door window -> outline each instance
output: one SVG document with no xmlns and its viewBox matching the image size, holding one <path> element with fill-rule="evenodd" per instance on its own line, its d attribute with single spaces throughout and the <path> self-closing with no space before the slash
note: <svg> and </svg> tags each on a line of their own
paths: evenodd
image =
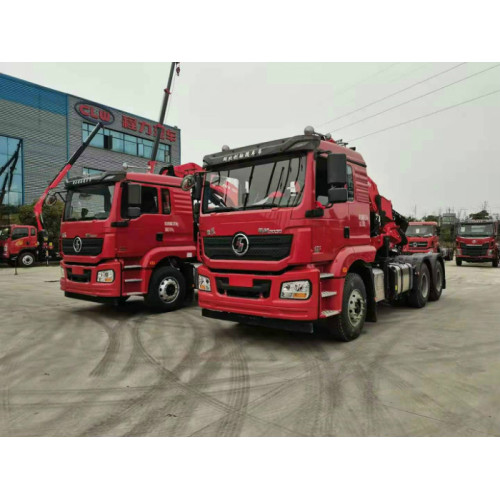
<svg viewBox="0 0 500 500">
<path fill-rule="evenodd" d="M 35 228 L 32 228 L 31 231 L 31 236 L 35 236 L 36 234 L 36 232 Z"/>
<path fill-rule="evenodd" d="M 158 206 L 158 191 L 156 187 L 150 187 L 142 186 L 141 193 L 141 214 L 155 214 L 159 213 Z"/>
<path fill-rule="evenodd" d="M 162 189 L 162 213 L 166 215 L 171 213 L 170 193 L 168 189 Z"/>
<path fill-rule="evenodd" d="M 29 232 L 28 228 L 14 228 L 12 232 L 12 240 L 15 240 L 29 236 Z"/>
</svg>

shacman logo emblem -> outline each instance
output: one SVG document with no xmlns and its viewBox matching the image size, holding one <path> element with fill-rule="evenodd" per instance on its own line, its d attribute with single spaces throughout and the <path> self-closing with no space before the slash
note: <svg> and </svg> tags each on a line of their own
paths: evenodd
<svg viewBox="0 0 500 500">
<path fill-rule="evenodd" d="M 235 254 L 239 256 L 242 256 L 246 254 L 249 248 L 249 241 L 247 236 L 243 233 L 239 233 L 234 236 L 232 243 L 232 247 Z"/>
<path fill-rule="evenodd" d="M 81 238 L 77 236 L 77 237 L 74 238 L 73 243 L 73 247 L 76 253 L 80 253 L 80 252 L 82 248 L 82 242 Z"/>
</svg>

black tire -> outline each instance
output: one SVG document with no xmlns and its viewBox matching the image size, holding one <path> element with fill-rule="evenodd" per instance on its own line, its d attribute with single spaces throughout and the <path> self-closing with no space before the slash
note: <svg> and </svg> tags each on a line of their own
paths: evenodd
<svg viewBox="0 0 500 500">
<path fill-rule="evenodd" d="M 432 280 L 432 282 L 429 297 L 429 301 L 436 301 L 440 299 L 443 290 L 444 270 L 443 265 L 440 261 L 436 261 L 436 281 Z"/>
<path fill-rule="evenodd" d="M 431 282 L 429 270 L 426 264 L 421 264 L 420 272 L 417 278 L 417 285 L 415 289 L 411 291 L 409 295 L 408 302 L 410 306 L 416 308 L 420 308 L 424 307 L 429 299 L 430 292 L 431 288 Z"/>
<path fill-rule="evenodd" d="M 456 260 L 456 264 L 457 266 L 461 266 L 462 264 L 462 259 L 461 259 L 457 257 Z"/>
<path fill-rule="evenodd" d="M 35 256 L 32 252 L 26 251 L 19 255 L 18 260 L 18 265 L 22 267 L 33 267 L 36 261 Z"/>
<path fill-rule="evenodd" d="M 171 266 L 164 266 L 154 271 L 150 281 L 148 293 L 145 297 L 146 305 L 154 310 L 166 312 L 175 310 L 181 307 L 184 303 L 186 295 L 186 284 L 184 276 L 178 269 Z"/>
<path fill-rule="evenodd" d="M 494 259 L 492 262 L 492 267 L 497 268 L 498 268 L 499 264 L 499 259 L 497 258 L 498 259 Z"/>
<path fill-rule="evenodd" d="M 367 299 L 365 286 L 361 277 L 357 274 L 353 273 L 349 273 L 346 277 L 344 285 L 343 295 L 342 310 L 340 314 L 336 316 L 322 320 L 321 330 L 325 332 L 331 337 L 339 341 L 348 342 L 354 340 L 359 337 L 363 328 L 365 322 L 367 310 Z"/>
</svg>

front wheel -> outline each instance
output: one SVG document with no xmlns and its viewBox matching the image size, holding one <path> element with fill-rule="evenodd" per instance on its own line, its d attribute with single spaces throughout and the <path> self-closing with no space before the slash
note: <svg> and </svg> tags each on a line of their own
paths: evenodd
<svg viewBox="0 0 500 500">
<path fill-rule="evenodd" d="M 25 252 L 19 256 L 19 264 L 23 267 L 31 267 L 34 265 L 35 261 L 35 257 L 33 253 L 29 252 Z"/>
<path fill-rule="evenodd" d="M 462 264 L 462 259 L 461 259 L 457 257 L 456 260 L 456 264 L 457 266 L 461 266 Z"/>
<path fill-rule="evenodd" d="M 323 322 L 323 329 L 330 336 L 339 341 L 348 342 L 358 338 L 361 333 L 365 322 L 367 311 L 367 304 L 366 291 L 364 283 L 360 276 L 354 273 L 349 273 L 346 277 L 344 285 L 342 309 L 339 315 L 321 320 Z"/>
<path fill-rule="evenodd" d="M 497 268 L 499 265 L 499 259 L 497 258 L 493 260 L 492 263 L 492 267 Z"/>
<path fill-rule="evenodd" d="M 417 308 L 421 308 L 425 306 L 429 298 L 431 286 L 431 283 L 429 270 L 426 264 L 422 264 L 419 274 L 417 277 L 417 285 L 415 289 L 413 289 L 409 295 L 409 306 Z"/>
<path fill-rule="evenodd" d="M 153 273 L 150 282 L 148 293 L 145 298 L 146 304 L 153 309 L 165 312 L 172 311 L 179 308 L 183 305 L 186 295 L 186 282 L 184 276 L 178 269 L 171 266 L 167 266 L 156 269 Z"/>
</svg>

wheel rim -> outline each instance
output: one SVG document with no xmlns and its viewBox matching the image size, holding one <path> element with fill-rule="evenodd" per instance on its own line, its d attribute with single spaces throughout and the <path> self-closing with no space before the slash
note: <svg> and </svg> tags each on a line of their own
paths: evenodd
<svg viewBox="0 0 500 500">
<path fill-rule="evenodd" d="M 359 290 L 356 289 L 351 292 L 348 303 L 348 315 L 349 321 L 353 327 L 357 327 L 361 322 L 363 318 L 365 309 L 365 302 L 363 296 Z"/>
<path fill-rule="evenodd" d="M 437 266 L 436 275 L 436 291 L 439 293 L 441 291 L 442 287 L 442 277 L 441 266 L 439 265 Z"/>
<path fill-rule="evenodd" d="M 32 265 L 33 261 L 33 257 L 31 255 L 27 254 L 25 255 L 23 255 L 22 260 L 21 258 L 23 264 L 27 266 L 28 266 Z"/>
<path fill-rule="evenodd" d="M 171 303 L 175 301 L 179 296 L 180 288 L 178 281 L 173 277 L 169 276 L 169 277 L 163 279 L 159 286 L 159 296 L 162 301 L 166 303 Z"/>
<path fill-rule="evenodd" d="M 428 278 L 426 273 L 422 273 L 421 284 L 421 292 L 423 297 L 427 297 L 429 290 L 429 285 Z"/>
</svg>

